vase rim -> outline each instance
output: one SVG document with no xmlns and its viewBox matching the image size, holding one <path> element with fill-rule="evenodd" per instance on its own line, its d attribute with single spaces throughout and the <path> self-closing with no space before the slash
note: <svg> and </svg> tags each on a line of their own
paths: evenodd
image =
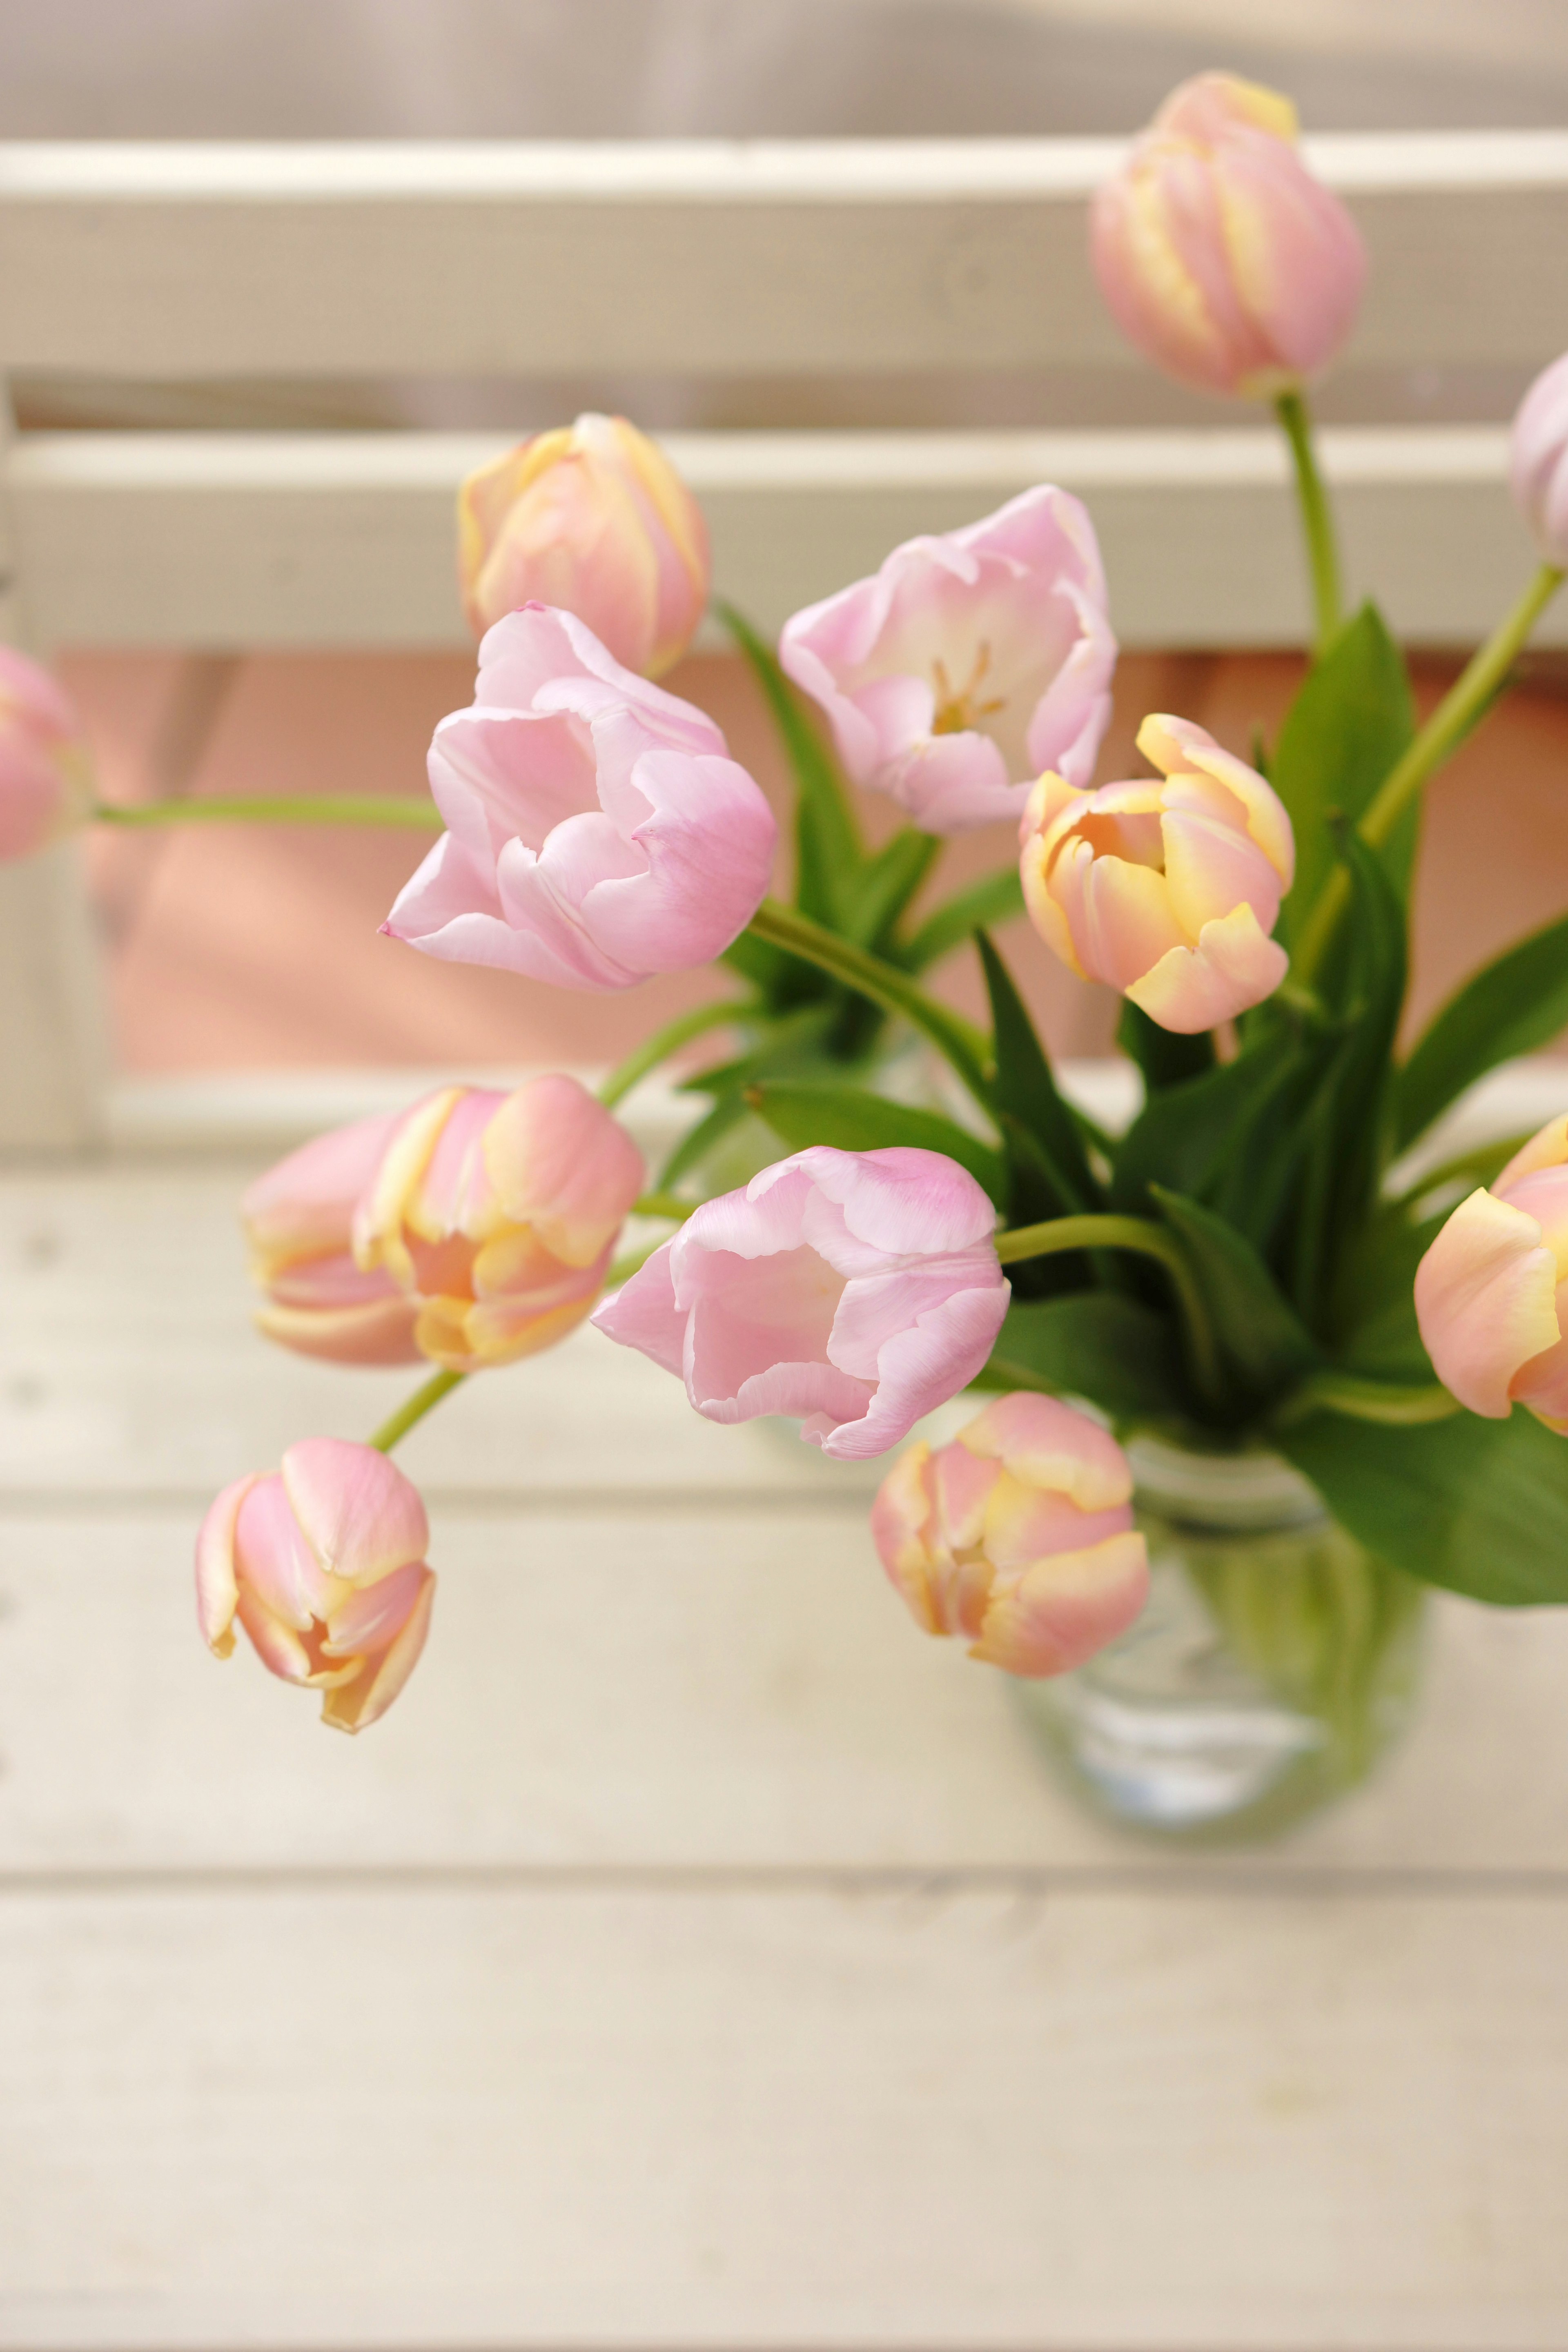
<svg viewBox="0 0 1568 2352">
<path fill-rule="evenodd" d="M 1299 1470 L 1279 1454 L 1259 1448 L 1231 1453 L 1206 1452 L 1141 1433 L 1129 1440 L 1126 1450 L 1135 1478 L 1135 1499 L 1162 1515 L 1189 1525 L 1258 1529 L 1304 1526 L 1329 1517 L 1319 1491 Z"/>
</svg>

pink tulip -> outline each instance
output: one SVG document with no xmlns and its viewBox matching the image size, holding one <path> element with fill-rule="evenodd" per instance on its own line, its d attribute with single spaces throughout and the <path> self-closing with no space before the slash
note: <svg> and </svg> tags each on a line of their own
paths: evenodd
<svg viewBox="0 0 1568 2352">
<path fill-rule="evenodd" d="M 266 1296 L 258 1321 L 268 1336 L 303 1353 L 352 1363 L 431 1361 L 468 1372 L 514 1360 L 550 1347 L 584 1318 L 600 1293 L 618 1230 L 643 1186 L 643 1159 L 621 1127 L 574 1078 L 549 1075 L 531 1081 L 512 1095 L 455 1087 L 431 1095 L 401 1117 L 368 1118 L 318 1139 L 288 1157 L 247 1191 L 241 1206 L 255 1275 Z"/>
<path fill-rule="evenodd" d="M 1121 330 L 1143 353 L 1177 380 L 1215 394 L 1269 398 L 1300 386 L 1333 360 L 1354 323 L 1365 278 L 1365 255 L 1359 234 L 1342 205 L 1310 173 L 1297 147 L 1297 113 L 1288 99 L 1226 74 L 1208 73 L 1181 85 L 1165 102 L 1119 172 L 1096 193 L 1091 215 L 1091 255 L 1103 294 Z"/>
<path fill-rule="evenodd" d="M 668 669 L 689 646 L 706 607 L 710 575 L 708 537 L 700 509 L 659 447 L 623 419 L 585 413 L 573 426 L 538 434 L 467 477 L 458 494 L 459 578 L 466 614 L 478 635 L 508 613 L 535 600 L 573 614 L 597 635 L 617 661 L 649 677 Z"/>
<path fill-rule="evenodd" d="M 1510 448 L 1510 479 L 1513 497 L 1546 562 L 1560 569 L 1568 569 L 1568 357 L 1567 353 L 1552 363 L 1534 380 L 1514 418 Z"/>
<path fill-rule="evenodd" d="M 623 669 L 580 620 L 533 604 L 498 621 L 481 642 L 475 703 L 440 721 L 428 755 L 431 790 L 448 828 L 399 896 L 384 930 L 440 959 L 491 965 L 568 987 L 605 991 L 629 987 L 654 973 L 696 968 L 717 958 L 752 918 L 767 888 L 777 828 L 757 783 L 729 757 L 722 733 L 700 710 Z"/>
<path fill-rule="evenodd" d="M 1091 793 L 1076 792 L 1058 775 L 1044 775 L 1031 794 L 1022 829 L 1021 875 L 1027 910 L 1040 936 L 1076 973 L 1117 988 L 1165 1029 L 1184 1034 L 1206 1030 L 1272 994 L 1289 968 L 1286 953 L 1269 936 L 1294 871 L 1294 840 L 1285 808 L 1263 778 L 1190 721 L 1152 715 L 1138 732 L 1138 747 L 1164 779 L 1111 783 Z"/>
<path fill-rule="evenodd" d="M 425 1645 L 436 1580 L 424 1557 L 429 1538 L 426 1511 L 416 1487 L 384 1455 L 367 1444 L 312 1438 L 288 1448 L 277 1474 L 244 1475 L 221 1492 L 206 1512 L 196 1543 L 197 1619 L 204 1639 L 220 1659 L 233 1654 L 237 1616 L 267 1669 L 280 1678 L 323 1691 L 322 1721 L 353 1734 L 384 1715 L 406 1681 Z"/>
<path fill-rule="evenodd" d="M 1441 1381 L 1469 1411 L 1488 1418 L 1505 1418 L 1519 1401 L 1552 1430 L 1568 1435 L 1568 1116 L 1551 1122 L 1509 1162 L 1489 1189 L 1478 1189 L 1453 1212 L 1422 1260 L 1415 1280 L 1415 1300 L 1421 1338 Z"/>
<path fill-rule="evenodd" d="M 788 675 L 826 711 L 845 770 L 857 783 L 888 793 L 927 832 L 948 835 L 1022 813 L 1031 782 L 1050 766 L 1077 784 L 1088 783 L 1110 711 L 1110 686 L 1118 650 L 1107 619 L 1106 585 L 1095 533 L 1082 503 L 1057 488 L 1030 489 L 980 522 L 949 534 L 914 539 L 892 551 L 878 573 L 793 616 L 781 635 L 780 659 Z"/>
<path fill-rule="evenodd" d="M 994 1207 L 974 1179 L 942 1154 L 903 1147 L 860 1153 L 814 1146 L 763 1171 L 744 1189 L 707 1202 L 594 1317 L 596 1327 L 684 1378 L 690 1403 L 708 1419 L 731 1424 L 770 1413 L 802 1418 L 802 1437 L 838 1459 L 867 1459 L 898 1442 L 918 1418 L 963 1389 L 985 1364 L 1008 1303 L 1009 1286 L 995 1257 Z"/>
<path fill-rule="evenodd" d="M 871 1514 L 872 1533 L 887 1573 L 923 1631 L 969 1641 L 970 1654 L 1019 1676 L 1046 1677 L 1075 1668 L 1126 1630 L 1143 1607 L 1149 1583 L 1145 1540 L 1133 1528 L 1131 1466 L 1118 1444 L 1085 1414 L 1041 1395 L 1016 1391 L 990 1402 L 953 1442 L 934 1452 L 921 1441 L 902 1455 L 879 1489 Z"/>
<path fill-rule="evenodd" d="M 0 863 L 28 857 L 87 819 L 94 798 L 90 767 L 80 721 L 62 689 L 47 671 L 14 648 L 0 646 Z"/>
</svg>

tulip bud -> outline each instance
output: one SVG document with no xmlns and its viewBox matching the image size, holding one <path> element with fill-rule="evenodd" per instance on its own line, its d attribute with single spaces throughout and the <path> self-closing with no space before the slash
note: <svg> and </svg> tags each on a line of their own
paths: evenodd
<svg viewBox="0 0 1568 2352">
<path fill-rule="evenodd" d="M 385 1456 L 369 1444 L 315 1438 L 289 1447 L 276 1474 L 246 1475 L 222 1491 L 209 1507 L 197 1539 L 196 1570 L 198 1623 L 207 1644 L 219 1658 L 232 1654 L 236 1617 L 270 1673 L 323 1693 L 322 1721 L 353 1734 L 384 1715 L 408 1678 L 426 1641 L 436 1580 L 424 1557 L 429 1538 L 426 1511 L 416 1487 Z"/>
<path fill-rule="evenodd" d="M 986 1363 L 1011 1295 L 994 1245 L 994 1207 L 973 1178 L 945 1156 L 912 1147 L 852 1152 L 819 1145 L 763 1171 L 744 1190 L 705 1202 L 595 1316 L 595 1326 L 684 1379 L 690 1403 L 708 1419 L 731 1424 L 773 1413 L 800 1418 L 802 1437 L 836 1459 L 867 1459 L 894 1445 L 921 1416 L 964 1389 Z"/>
<path fill-rule="evenodd" d="M 969 1641 L 970 1654 L 1019 1676 L 1044 1677 L 1071 1670 L 1125 1631 L 1143 1607 L 1149 1581 L 1145 1539 L 1133 1527 L 1131 1468 L 1119 1444 L 1087 1415 L 1043 1395 L 1018 1391 L 993 1401 L 952 1443 L 934 1452 L 922 1441 L 908 1450 L 883 1483 L 870 1513 L 873 1537 L 887 1573 L 923 1631 Z"/>
<path fill-rule="evenodd" d="M 700 509 L 660 449 L 624 419 L 589 413 L 571 426 L 536 435 L 467 478 L 458 494 L 459 578 L 465 612 L 476 635 L 531 601 L 560 607 L 584 622 L 626 668 L 652 677 L 669 667 L 688 647 L 706 607 L 710 578 L 709 538 Z"/>
<path fill-rule="evenodd" d="M 1117 646 L 1108 621 L 1106 583 L 1094 529 L 1081 502 L 1064 490 L 1042 484 L 978 522 L 945 535 L 920 537 L 893 550 L 877 573 L 794 615 L 780 635 L 780 664 L 826 714 L 845 771 L 858 784 L 888 793 L 923 830 L 943 835 L 1021 814 L 1032 783 L 1044 768 L 1058 770 L 1074 785 L 1088 784 L 1109 718 Z"/>
<path fill-rule="evenodd" d="M 27 857 L 88 818 L 93 800 L 91 772 L 81 725 L 72 706 L 51 675 L 14 648 L 0 646 L 0 863 Z"/>
<path fill-rule="evenodd" d="M 511 1361 L 552 1346 L 585 1318 L 601 1291 L 617 1233 L 644 1184 L 644 1161 L 624 1129 L 574 1078 L 551 1075 L 531 1080 L 513 1094 L 457 1087 L 435 1093 L 398 1118 L 366 1119 L 313 1140 L 263 1176 L 245 1195 L 241 1209 L 255 1276 L 266 1297 L 257 1320 L 266 1335 L 305 1354 L 360 1364 L 429 1360 L 467 1372 Z"/>
<path fill-rule="evenodd" d="M 1513 497 L 1545 561 L 1560 570 L 1568 569 L 1568 357 L 1567 353 L 1552 363 L 1535 379 L 1515 415 L 1510 440 L 1510 484 Z"/>
<path fill-rule="evenodd" d="M 1190 721 L 1151 715 L 1138 732 L 1138 746 L 1164 779 L 1112 783 L 1086 793 L 1047 772 L 1034 788 L 1023 822 L 1021 872 L 1026 911 L 1044 940 L 1078 975 L 1116 988 L 1166 1030 L 1188 1034 L 1209 1029 L 1272 994 L 1289 969 L 1286 952 L 1269 937 L 1294 872 L 1294 839 L 1286 809 L 1262 777 Z"/>
<path fill-rule="evenodd" d="M 1488 1418 L 1507 1418 L 1515 1401 L 1523 1404 L 1551 1429 L 1568 1435 L 1568 1116 L 1552 1121 L 1508 1163 L 1490 1188 L 1478 1189 L 1453 1212 L 1421 1261 L 1415 1281 L 1415 1304 L 1422 1340 L 1442 1383 L 1471 1412 Z"/>
<path fill-rule="evenodd" d="M 1170 96 L 1118 173 L 1096 193 L 1091 214 L 1091 253 L 1101 290 L 1121 330 L 1144 354 L 1179 381 L 1212 393 L 1269 398 L 1300 386 L 1332 361 L 1355 320 L 1367 266 L 1360 236 L 1344 207 L 1310 172 L 1298 151 L 1296 110 L 1282 95 L 1227 75 L 1210 72 L 1185 82 Z"/>
</svg>

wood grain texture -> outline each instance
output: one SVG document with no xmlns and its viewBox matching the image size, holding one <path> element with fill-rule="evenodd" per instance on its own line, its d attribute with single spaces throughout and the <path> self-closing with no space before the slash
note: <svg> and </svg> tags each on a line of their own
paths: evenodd
<svg viewBox="0 0 1568 2352">
<path fill-rule="evenodd" d="M 468 645 L 452 572 L 453 503 L 461 477 L 500 446 L 491 437 L 420 434 L 79 433 L 28 436 L 18 446 L 8 477 L 20 557 L 43 642 L 97 646 L 179 644 L 240 650 L 266 646 Z M 968 523 L 1034 483 L 1057 480 L 1087 500 L 1106 562 L 1117 633 L 1130 649 L 1298 644 L 1308 631 L 1298 528 L 1283 446 L 1271 429 L 1115 433 L 717 433 L 665 436 L 669 453 L 700 498 L 712 531 L 716 588 L 770 633 L 802 606 L 872 571 L 901 540 Z M 1375 592 L 1394 629 L 1415 642 L 1478 641 L 1518 593 L 1532 556 L 1506 488 L 1506 435 L 1492 427 L 1380 427 L 1324 432 L 1323 458 L 1340 514 L 1352 592 Z M 1550 607 L 1537 634 L 1542 644 L 1568 638 L 1568 604 Z"/>
</svg>

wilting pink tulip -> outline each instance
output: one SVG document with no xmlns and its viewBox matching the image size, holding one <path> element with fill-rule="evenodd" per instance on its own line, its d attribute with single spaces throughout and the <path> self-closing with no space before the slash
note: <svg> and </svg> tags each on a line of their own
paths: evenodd
<svg viewBox="0 0 1568 2352">
<path fill-rule="evenodd" d="M 198 1537 L 196 1555 L 197 1619 L 204 1637 L 217 1657 L 232 1654 L 237 1616 L 264 1664 L 280 1678 L 323 1691 L 322 1720 L 336 1728 L 357 1733 L 383 1715 L 407 1681 L 426 1641 L 436 1580 L 425 1560 L 429 1528 L 416 1488 L 384 1455 L 368 1444 L 312 1438 L 288 1448 L 278 1473 L 243 1476 L 223 1490 L 209 1507 Z"/>
<path fill-rule="evenodd" d="M 1559 569 L 1568 569 L 1568 356 L 1564 354 L 1536 377 L 1514 417 L 1510 447 L 1510 480 L 1513 497 L 1535 539 L 1543 559 Z"/>
<path fill-rule="evenodd" d="M 1110 984 L 1166 1029 L 1184 1034 L 1206 1030 L 1269 996 L 1285 976 L 1289 958 L 1269 936 L 1294 871 L 1294 840 L 1285 808 L 1263 778 L 1190 721 L 1151 715 L 1138 732 L 1138 746 L 1163 778 L 1111 783 L 1090 793 L 1075 792 L 1060 776 L 1047 774 L 1034 788 L 1023 823 L 1021 872 L 1027 911 L 1046 943 L 1079 976 Z"/>
<path fill-rule="evenodd" d="M 584 1318 L 600 1293 L 617 1232 L 643 1185 L 643 1159 L 622 1128 L 574 1078 L 549 1075 L 511 1093 L 456 1087 L 436 1092 L 402 1116 L 363 1120 L 311 1141 L 266 1174 L 244 1195 L 242 1213 L 255 1275 L 266 1296 L 257 1320 L 268 1336 L 303 1353 L 351 1363 L 431 1360 L 467 1372 L 510 1361 L 550 1347 Z"/>
<path fill-rule="evenodd" d="M 781 634 L 781 665 L 826 714 L 845 770 L 858 783 L 889 793 L 925 831 L 950 834 L 1021 814 L 1031 783 L 1044 768 L 1055 768 L 1075 784 L 1087 783 L 1110 712 L 1110 687 L 1118 650 L 1106 616 L 1106 583 L 1093 528 L 1080 501 L 1058 488 L 1031 488 L 981 522 L 946 535 L 915 539 L 894 550 L 876 574 L 793 616 Z"/>
<path fill-rule="evenodd" d="M 1343 205 L 1310 173 L 1298 151 L 1296 110 L 1282 95 L 1228 75 L 1208 72 L 1173 91 L 1118 173 L 1096 193 L 1091 215 L 1091 252 L 1102 292 L 1122 331 L 1147 356 L 1179 381 L 1213 393 L 1270 398 L 1313 377 L 1334 358 L 1354 323 L 1367 268 L 1361 237 Z"/>
<path fill-rule="evenodd" d="M 693 636 L 707 603 L 710 572 L 708 536 L 700 510 L 661 450 L 623 418 L 584 414 L 573 426 L 538 434 L 466 478 L 458 495 L 459 577 L 466 614 L 478 635 L 509 612 L 535 600 L 570 612 L 592 629 L 617 661 L 644 675 L 656 676 L 677 661 Z"/>
<path fill-rule="evenodd" d="M 1489 1189 L 1477 1189 L 1449 1217 L 1419 1265 L 1415 1282 L 1415 1301 L 1421 1337 L 1441 1381 L 1469 1410 L 1487 1418 L 1506 1418 L 1517 1400 L 1557 1433 L 1568 1434 L 1568 1116 L 1552 1121 L 1510 1161 Z"/>
<path fill-rule="evenodd" d="M 1009 1286 L 995 1257 L 994 1206 L 972 1176 L 942 1155 L 905 1147 L 858 1153 L 813 1146 L 761 1172 L 745 1189 L 706 1202 L 594 1317 L 597 1328 L 683 1377 L 691 1403 L 710 1420 L 735 1423 L 770 1413 L 802 1418 L 802 1437 L 840 1460 L 871 1457 L 899 1441 L 917 1419 L 963 1389 L 985 1363 L 1008 1304 Z"/>
<path fill-rule="evenodd" d="M 1016 1391 L 992 1402 L 948 1444 L 934 1452 L 921 1441 L 902 1455 L 879 1489 L 871 1512 L 872 1534 L 887 1572 L 919 1624 L 930 1633 L 967 1639 L 971 1655 L 1024 1677 L 1045 1677 L 1073 1669 L 1127 1629 L 1143 1607 L 1149 1583 L 1145 1540 L 1133 1528 L 1131 1466 L 1118 1444 L 1085 1414 L 1041 1395 Z"/>
<path fill-rule="evenodd" d="M 0 646 L 0 863 L 30 856 L 86 819 L 93 800 L 91 772 L 80 722 L 64 692 L 47 672 L 16 650 Z"/>
<path fill-rule="evenodd" d="M 437 958 L 496 966 L 564 986 L 599 991 L 623 989 L 656 973 L 698 967 L 716 958 L 749 922 L 766 891 L 776 835 L 775 821 L 757 783 L 728 756 L 723 734 L 700 710 L 623 669 L 580 620 L 533 604 L 498 621 L 481 642 L 475 703 L 438 723 L 428 757 L 431 790 L 448 829 L 400 894 L 384 929 Z"/>
</svg>

